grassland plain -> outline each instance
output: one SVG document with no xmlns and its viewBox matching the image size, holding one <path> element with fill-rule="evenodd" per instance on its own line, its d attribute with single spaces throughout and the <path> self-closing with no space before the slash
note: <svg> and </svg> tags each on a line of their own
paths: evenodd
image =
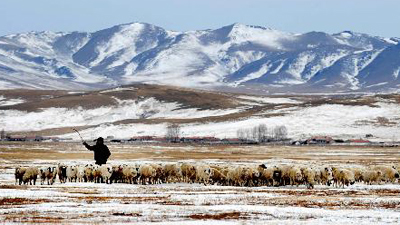
<svg viewBox="0 0 400 225">
<path fill-rule="evenodd" d="M 15 184 L 13 173 L 16 165 L 31 166 L 40 166 L 55 165 L 59 162 L 76 165 L 92 163 L 92 153 L 86 150 L 78 143 L 4 143 L 0 144 L 0 222 L 5 223 L 76 223 L 87 224 L 112 223 L 207 224 L 215 222 L 222 224 L 263 224 L 267 222 L 274 224 L 336 224 L 340 223 L 377 224 L 400 224 L 400 184 L 367 185 L 360 183 L 344 188 L 336 188 L 318 185 L 313 189 L 308 189 L 304 186 L 266 187 L 239 187 L 178 183 L 150 185 L 77 183 L 62 184 L 57 181 L 54 185 L 19 186 Z M 238 165 L 266 163 L 268 165 L 280 164 L 333 165 L 346 167 L 399 164 L 400 148 L 332 146 L 305 146 L 301 147 L 283 146 L 206 146 L 184 145 L 139 145 L 109 144 L 112 154 L 109 163 L 113 165 L 152 162 L 163 163 L 172 162 L 176 163 L 183 162 Z"/>
</svg>

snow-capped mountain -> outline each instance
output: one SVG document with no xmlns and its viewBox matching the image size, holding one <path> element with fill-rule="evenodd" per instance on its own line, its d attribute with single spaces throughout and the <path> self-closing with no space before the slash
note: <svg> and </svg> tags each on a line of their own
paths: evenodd
<svg viewBox="0 0 400 225">
<path fill-rule="evenodd" d="M 346 31 L 336 34 L 330 34 L 319 32 L 311 32 L 303 34 L 295 34 L 257 26 L 234 24 L 214 30 L 180 32 L 170 31 L 150 24 L 140 23 L 130 23 L 116 26 L 92 33 L 80 32 L 65 33 L 43 32 L 34 32 L 0 37 L 0 89 L 24 88 L 43 89 L 83 89 L 98 88 L 140 82 L 163 84 L 202 88 L 219 87 L 239 88 L 250 87 L 282 92 L 291 91 L 319 92 L 354 91 L 396 91 L 400 86 L 400 46 L 398 38 L 384 38 Z"/>
</svg>

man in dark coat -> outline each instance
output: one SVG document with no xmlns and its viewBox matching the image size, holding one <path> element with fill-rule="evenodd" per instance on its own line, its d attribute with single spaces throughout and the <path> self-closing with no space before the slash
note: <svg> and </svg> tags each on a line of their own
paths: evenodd
<svg viewBox="0 0 400 225">
<path fill-rule="evenodd" d="M 98 165 L 106 164 L 106 163 L 108 159 L 111 154 L 107 146 L 105 145 L 104 144 L 104 139 L 101 137 L 100 136 L 97 140 L 95 145 L 91 146 L 85 142 L 83 142 L 83 144 L 88 150 L 93 151 L 94 151 L 94 160 L 97 162 L 94 162 Z"/>
</svg>

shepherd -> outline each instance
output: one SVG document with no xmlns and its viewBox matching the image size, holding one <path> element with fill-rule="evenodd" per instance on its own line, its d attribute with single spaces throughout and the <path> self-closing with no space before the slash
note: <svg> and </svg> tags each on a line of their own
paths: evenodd
<svg viewBox="0 0 400 225">
<path fill-rule="evenodd" d="M 96 161 L 95 164 L 100 165 L 100 166 L 107 163 L 107 161 L 111 154 L 109 149 L 108 148 L 104 143 L 104 139 L 102 137 L 98 137 L 96 141 L 96 144 L 92 146 L 83 141 L 83 145 L 89 150 L 94 152 L 94 160 Z"/>
</svg>

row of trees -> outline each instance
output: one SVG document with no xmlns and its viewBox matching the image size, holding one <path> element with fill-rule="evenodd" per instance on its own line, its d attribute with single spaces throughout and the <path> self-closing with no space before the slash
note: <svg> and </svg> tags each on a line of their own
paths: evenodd
<svg viewBox="0 0 400 225">
<path fill-rule="evenodd" d="M 286 126 L 281 125 L 283 126 L 268 127 L 264 124 L 260 124 L 260 125 L 247 129 L 242 128 L 237 130 L 237 138 L 243 140 L 247 140 L 256 141 L 262 143 L 262 142 L 275 141 L 283 140 L 287 139 L 288 132 Z"/>
<path fill-rule="evenodd" d="M 244 141 L 255 141 L 261 143 L 271 141 L 278 141 L 287 139 L 288 131 L 286 126 L 281 125 L 283 126 L 268 127 L 264 124 L 260 124 L 260 125 L 247 129 L 242 128 L 237 130 L 237 138 Z M 178 142 L 181 135 L 181 128 L 179 124 L 168 124 L 166 131 L 166 139 L 172 142 Z"/>
</svg>

